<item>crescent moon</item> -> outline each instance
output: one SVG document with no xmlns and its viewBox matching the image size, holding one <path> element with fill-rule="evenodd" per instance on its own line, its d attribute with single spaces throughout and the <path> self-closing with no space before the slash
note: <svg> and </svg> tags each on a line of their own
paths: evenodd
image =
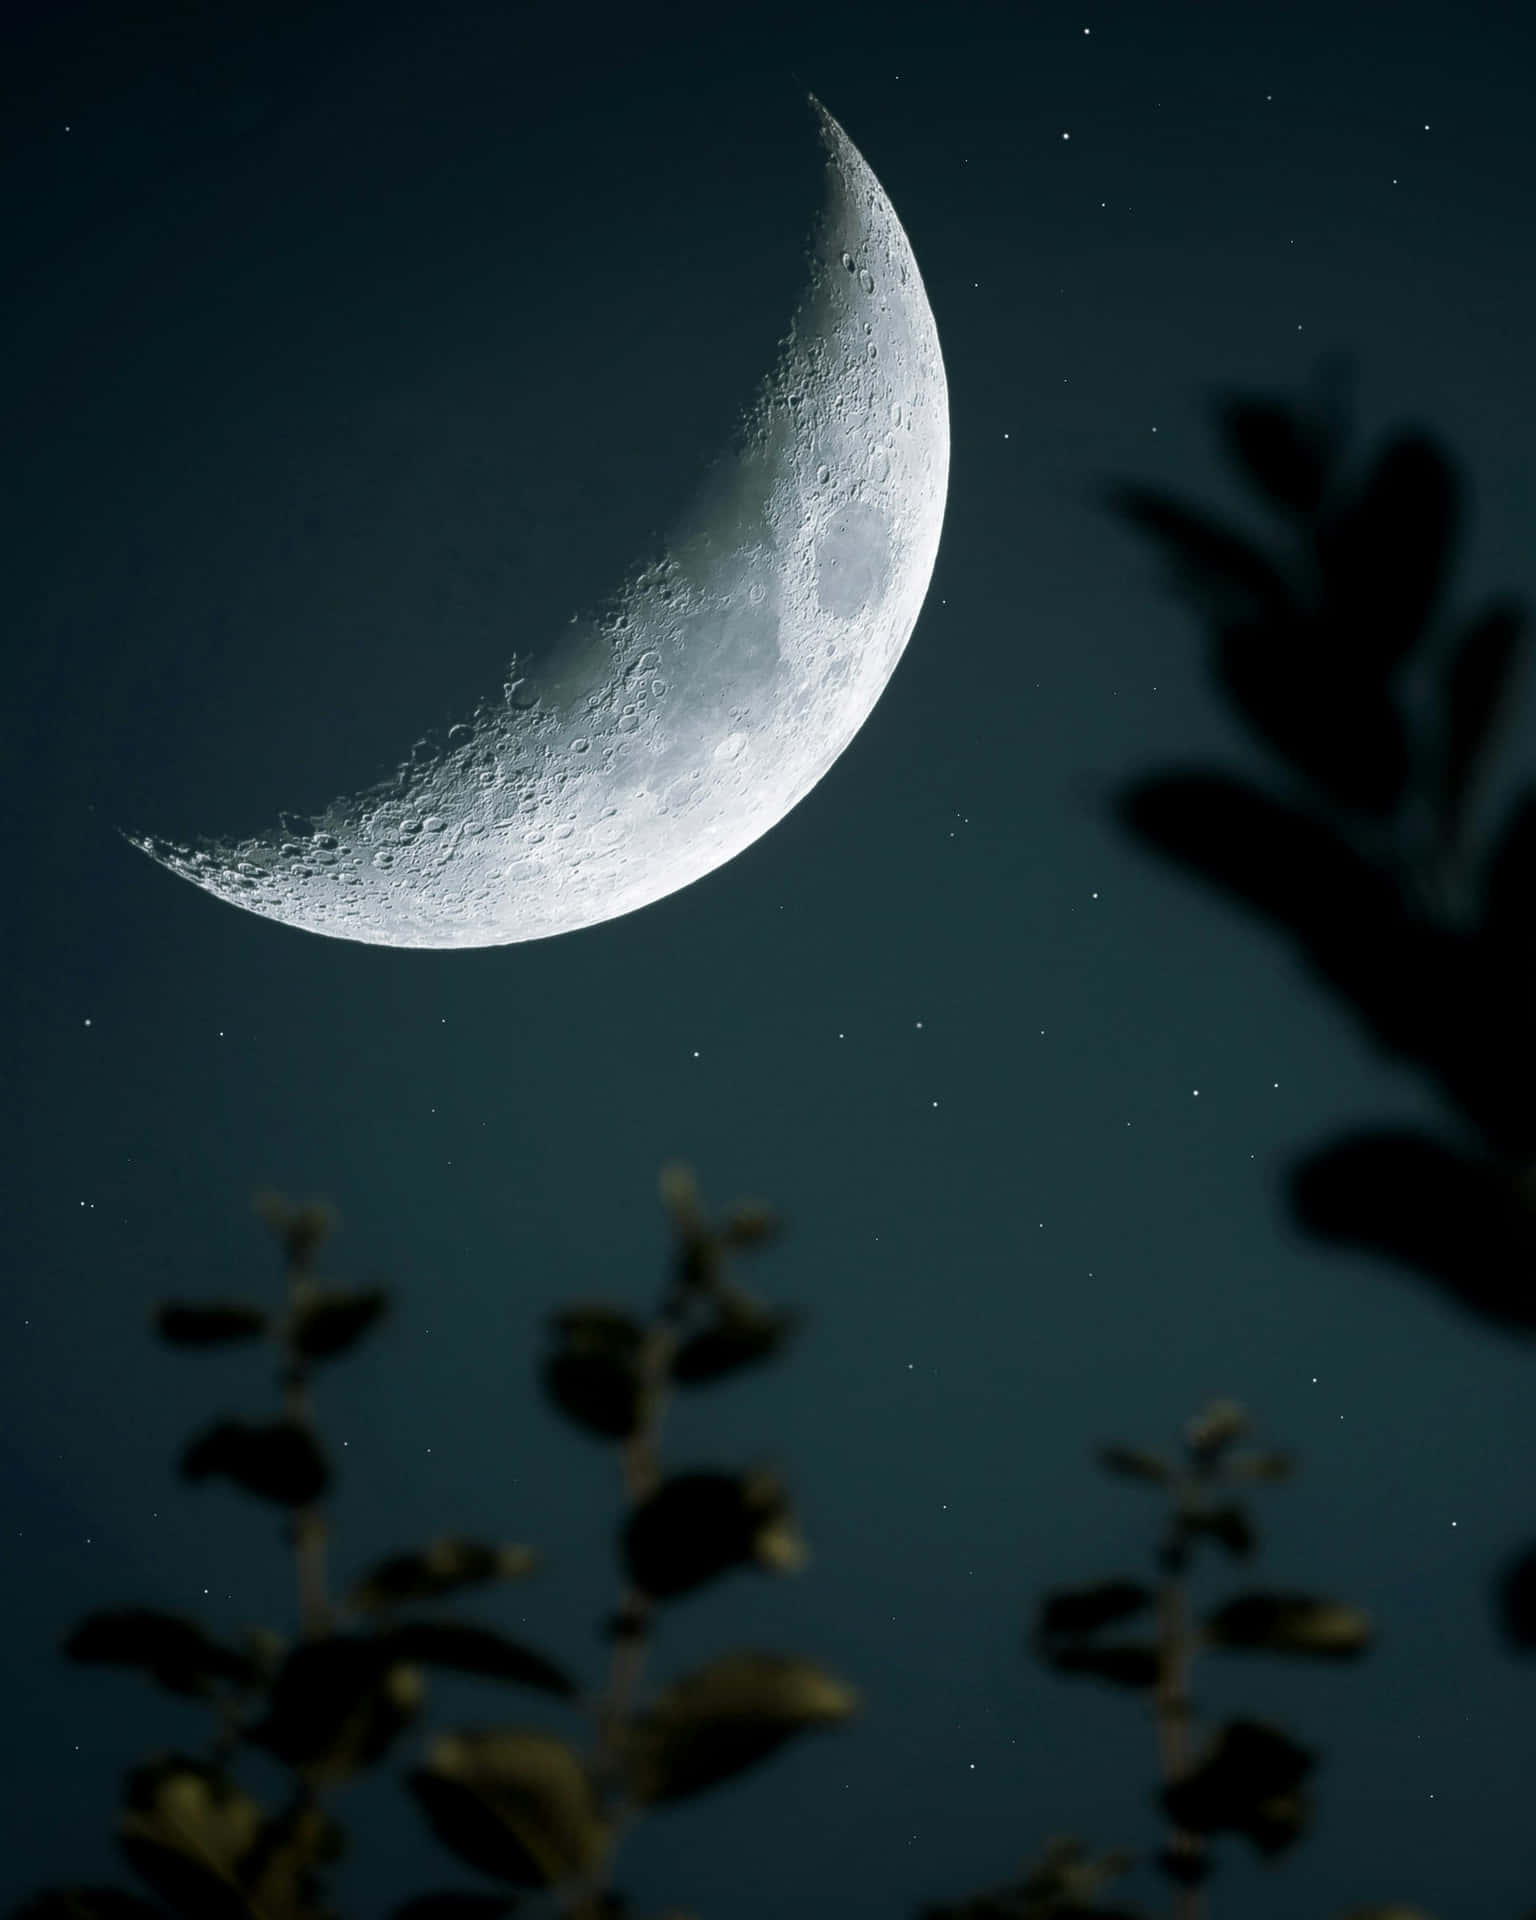
<svg viewBox="0 0 1536 1920">
<path fill-rule="evenodd" d="M 940 539 L 949 473 L 948 399 L 937 331 L 909 241 L 880 182 L 839 125 L 813 97 L 826 159 L 827 199 L 809 250 L 809 279 L 776 363 L 748 409 L 734 443 L 653 559 L 532 667 L 513 659 L 506 686 L 449 733 L 440 753 L 310 819 L 307 830 L 185 848 L 151 835 L 124 835 L 161 864 L 229 903 L 314 933 L 387 947 L 472 948 L 556 936 L 630 913 L 699 880 L 756 842 L 816 786 L 868 717 L 909 641 L 926 595 Z"/>
</svg>

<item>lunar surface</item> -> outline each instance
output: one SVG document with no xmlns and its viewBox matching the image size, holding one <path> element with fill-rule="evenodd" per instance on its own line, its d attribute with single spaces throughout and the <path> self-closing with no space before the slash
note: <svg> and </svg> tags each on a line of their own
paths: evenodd
<svg viewBox="0 0 1536 1920">
<path fill-rule="evenodd" d="M 909 641 L 926 595 L 940 539 L 950 463 L 947 386 L 933 317 L 908 239 L 880 183 L 836 121 L 813 101 L 826 154 L 827 199 L 809 251 L 809 280 L 773 368 L 744 417 L 732 451 L 709 469 L 698 500 L 651 560 L 529 669 L 512 660 L 505 684 L 432 754 L 364 793 L 335 801 L 302 831 L 183 848 L 151 835 L 125 836 L 163 865 L 232 904 L 315 933 L 372 944 L 426 948 L 477 948 L 560 935 L 632 912 L 700 879 L 753 844 L 813 789 L 867 719 Z"/>
</svg>

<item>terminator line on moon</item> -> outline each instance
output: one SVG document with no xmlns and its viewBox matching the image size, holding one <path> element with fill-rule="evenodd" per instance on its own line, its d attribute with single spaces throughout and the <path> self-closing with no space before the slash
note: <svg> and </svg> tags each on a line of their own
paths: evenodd
<svg viewBox="0 0 1536 1920">
<path fill-rule="evenodd" d="M 536 677 L 513 664 L 505 689 L 450 732 L 440 755 L 313 817 L 309 832 L 184 848 L 151 836 L 126 836 L 165 866 L 237 906 L 322 935 L 396 947 L 468 949 L 564 934 L 634 911 L 695 881 L 743 851 L 784 817 L 826 773 L 871 712 L 909 640 L 928 588 L 940 538 L 950 464 L 947 388 L 935 325 L 909 241 L 880 183 L 836 121 L 813 99 L 827 158 L 825 207 L 810 249 L 808 286 L 732 453 L 714 465 L 696 507 L 598 615 L 576 623 Z"/>
</svg>

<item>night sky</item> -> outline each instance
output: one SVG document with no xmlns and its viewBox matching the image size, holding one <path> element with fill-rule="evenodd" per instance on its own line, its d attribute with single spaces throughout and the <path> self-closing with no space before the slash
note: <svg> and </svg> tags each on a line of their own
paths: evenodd
<svg viewBox="0 0 1536 1920">
<path fill-rule="evenodd" d="M 317 1383 L 319 1426 L 336 1460 L 334 1579 L 445 1532 L 534 1545 L 543 1571 L 455 1603 L 600 1682 L 622 1497 L 611 1451 L 561 1420 L 536 1385 L 547 1314 L 580 1298 L 652 1306 L 670 1246 L 657 1170 L 689 1162 L 712 1208 L 755 1196 L 783 1210 L 787 1234 L 740 1277 L 809 1320 L 781 1362 L 673 1402 L 663 1442 L 669 1464 L 780 1467 L 811 1550 L 799 1575 L 735 1574 L 666 1610 L 648 1669 L 658 1680 L 741 1644 L 807 1654 L 860 1688 L 862 1716 L 638 1827 L 617 1875 L 642 1914 L 683 1906 L 707 1920 L 902 1916 L 1008 1878 L 1055 1832 L 1148 1855 L 1160 1842 L 1153 1729 L 1135 1695 L 1050 1673 L 1024 1646 L 1042 1592 L 1149 1570 L 1159 1498 L 1095 1470 L 1098 1443 L 1170 1447 L 1190 1413 L 1232 1395 L 1298 1476 L 1253 1494 L 1259 1557 L 1201 1563 L 1196 1601 L 1269 1584 L 1358 1602 L 1378 1637 L 1358 1663 L 1210 1656 L 1195 1671 L 1201 1712 L 1269 1716 L 1319 1753 L 1311 1833 L 1274 1865 L 1221 1838 L 1211 1915 L 1286 1920 L 1396 1899 L 1443 1920 L 1507 1920 L 1534 1900 L 1532 1670 L 1499 1635 L 1492 1582 L 1531 1528 L 1532 1360 L 1519 1342 L 1387 1262 L 1305 1239 L 1285 1210 L 1285 1169 L 1343 1123 L 1434 1116 L 1428 1084 L 1380 1055 L 1270 930 L 1132 842 L 1111 808 L 1126 781 L 1182 762 L 1261 763 L 1209 681 L 1201 629 L 1099 489 L 1127 477 L 1254 521 L 1211 429 L 1214 391 L 1297 392 L 1326 352 L 1357 356 L 1359 447 L 1416 422 L 1452 450 L 1472 495 L 1455 599 L 1532 594 L 1533 20 L 1492 5 L 875 5 L 75 7 L 13 12 L 0 45 L 6 752 L 12 770 L 0 1483 L 7 1730 L 0 1902 L 59 1881 L 133 1883 L 110 1838 L 120 1776 L 155 1748 L 205 1746 L 207 1715 L 132 1675 L 71 1666 L 58 1638 L 91 1609 L 135 1605 L 294 1632 L 295 1573 L 277 1512 L 231 1487 L 178 1481 L 180 1450 L 213 1417 L 277 1412 L 264 1351 L 173 1352 L 148 1326 L 163 1297 L 280 1299 L 281 1263 L 250 1202 L 257 1188 L 332 1201 L 342 1219 L 325 1271 L 394 1289 L 393 1318 Z M 805 93 L 836 115 L 892 197 L 925 278 L 948 373 L 953 453 L 942 546 L 922 616 L 886 694 L 828 776 L 771 833 L 703 881 L 623 919 L 546 941 L 467 952 L 407 952 L 312 936 L 236 910 L 151 864 L 116 830 L 233 837 L 367 785 L 500 682 L 508 654 L 596 602 L 691 494 L 769 366 L 796 299 L 822 163 Z M 435 1675 L 421 1726 L 334 1806 L 353 1837 L 335 1897 L 358 1920 L 432 1887 L 492 1887 L 431 1839 L 399 1782 L 432 1727 L 517 1721 L 585 1732 L 540 1695 Z M 1536 758 L 1536 711 L 1523 702 L 1486 798 L 1493 813 Z M 1115 1891 L 1161 1915 L 1172 1897 L 1145 1863 Z M 241 1777 L 275 1799 L 283 1776 L 258 1757 Z"/>
</svg>

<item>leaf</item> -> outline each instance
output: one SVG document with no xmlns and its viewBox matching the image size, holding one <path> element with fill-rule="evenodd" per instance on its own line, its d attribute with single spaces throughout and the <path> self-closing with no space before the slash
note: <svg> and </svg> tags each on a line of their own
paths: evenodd
<svg viewBox="0 0 1536 1920">
<path fill-rule="evenodd" d="M 550 1326 L 557 1343 L 543 1368 L 543 1386 L 556 1405 L 573 1423 L 606 1439 L 627 1439 L 637 1430 L 645 1413 L 644 1385 L 639 1370 L 643 1331 L 638 1322 L 625 1311 L 599 1304 L 563 1310 L 551 1317 Z"/>
<path fill-rule="evenodd" d="M 1393 439 L 1376 459 L 1356 495 L 1324 518 L 1316 531 L 1316 557 L 1327 617 L 1341 644 L 1354 658 L 1387 670 L 1399 666 L 1423 641 L 1449 571 L 1459 516 L 1457 481 L 1449 462 L 1434 440 L 1420 432 L 1407 432 Z"/>
<path fill-rule="evenodd" d="M 731 1209 L 720 1236 L 729 1247 L 744 1249 L 767 1244 L 781 1236 L 782 1220 L 772 1208 L 758 1202 L 744 1202 Z"/>
<path fill-rule="evenodd" d="M 1230 457 L 1269 505 L 1306 517 L 1319 511 L 1329 479 L 1331 450 L 1325 432 L 1301 410 L 1284 401 L 1246 396 L 1231 396 L 1218 405 L 1218 420 Z"/>
<path fill-rule="evenodd" d="M 396 1654 L 387 1636 L 336 1634 L 300 1644 L 289 1654 L 272 1682 L 265 1719 L 246 1731 L 246 1738 L 296 1770 L 314 1788 L 338 1785 L 378 1762 L 417 1715 L 425 1690 L 419 1670 Z"/>
<path fill-rule="evenodd" d="M 706 1298 L 717 1293 L 724 1273 L 726 1245 L 723 1236 L 710 1228 L 696 1178 L 691 1168 L 681 1163 L 669 1163 L 662 1168 L 660 1176 L 660 1195 L 672 1218 L 674 1243 L 672 1263 L 674 1289 L 677 1299 Z"/>
<path fill-rule="evenodd" d="M 346 1831 L 320 1804 L 294 1804 L 266 1820 L 251 1850 L 240 1862 L 239 1872 L 252 1920 L 337 1920 L 333 1908 L 318 1905 L 323 1890 L 317 1868 L 342 1858 L 346 1849 Z"/>
<path fill-rule="evenodd" d="M 1494 604 L 1466 627 L 1456 641 L 1444 679 L 1439 812 L 1447 838 L 1458 836 L 1475 788 L 1475 778 L 1489 750 L 1497 721 L 1510 710 L 1514 686 L 1514 671 L 1523 651 L 1524 610 L 1518 602 L 1510 600 Z"/>
<path fill-rule="evenodd" d="M 231 1343 L 262 1335 L 269 1329 L 269 1314 L 260 1307 L 234 1302 L 189 1303 L 165 1302 L 154 1308 L 151 1318 L 153 1328 L 169 1345 L 199 1347 Z"/>
<path fill-rule="evenodd" d="M 195 1482 L 211 1475 L 223 1476 L 256 1496 L 297 1509 L 321 1499 L 330 1481 L 325 1459 L 306 1424 L 283 1418 L 264 1425 L 232 1420 L 220 1421 L 192 1443 L 183 1454 L 180 1470 L 183 1478 Z"/>
<path fill-rule="evenodd" d="M 694 1332 L 680 1344 L 671 1364 L 671 1377 L 680 1384 L 694 1385 L 712 1382 L 778 1354 L 801 1324 L 802 1316 L 796 1309 L 770 1310 L 751 1305 L 733 1304 L 720 1310 L 713 1324 Z"/>
<path fill-rule="evenodd" d="M 1151 1589 L 1139 1582 L 1127 1579 L 1113 1579 L 1084 1588 L 1051 1591 L 1041 1601 L 1034 1630 L 1037 1636 L 1050 1637 L 1087 1634 L 1140 1613 L 1153 1604 L 1155 1597 Z"/>
<path fill-rule="evenodd" d="M 290 1643 L 285 1637 L 268 1628 L 247 1626 L 241 1630 L 241 1640 L 246 1654 L 259 1674 L 259 1684 L 268 1687 L 288 1654 Z"/>
<path fill-rule="evenodd" d="M 1197 1843 L 1192 1846 L 1186 1843 L 1161 1849 L 1155 1856 L 1155 1864 L 1163 1876 L 1179 1887 L 1199 1887 L 1204 1885 L 1211 1876 L 1213 1865 L 1208 1852 Z"/>
<path fill-rule="evenodd" d="M 1165 1484 L 1172 1479 L 1172 1467 L 1159 1456 L 1143 1450 L 1112 1444 L 1097 1448 L 1095 1456 L 1098 1464 L 1105 1470 L 1118 1476 L 1155 1484 Z"/>
<path fill-rule="evenodd" d="M 1193 1463 L 1209 1467 L 1220 1461 L 1233 1441 L 1243 1436 L 1248 1428 L 1248 1416 L 1241 1404 L 1232 1399 L 1216 1399 L 1187 1421 L 1184 1428 L 1184 1443 Z"/>
<path fill-rule="evenodd" d="M 1536 1302 L 1531 1215 L 1519 1205 L 1511 1180 L 1494 1164 L 1467 1157 L 1412 1129 L 1381 1129 L 1350 1133 L 1301 1162 L 1290 1178 L 1290 1201 L 1300 1226 L 1320 1238 L 1384 1255 L 1434 1280 L 1464 1308 L 1511 1331 L 1536 1332 Z"/>
<path fill-rule="evenodd" d="M 1255 1531 L 1244 1509 L 1234 1503 L 1213 1507 L 1189 1507 L 1180 1512 L 1180 1524 L 1187 1535 L 1204 1535 L 1216 1540 L 1235 1558 L 1247 1558 L 1256 1545 Z"/>
<path fill-rule="evenodd" d="M 797 1734 L 842 1723 L 858 1712 L 858 1696 L 852 1688 L 810 1661 L 770 1653 L 740 1652 L 720 1657 L 667 1686 L 632 1724 L 625 1753 L 634 1795 L 644 1803 L 666 1803 L 705 1790 L 759 1763 Z"/>
<path fill-rule="evenodd" d="M 1402 903 L 1395 887 L 1323 820 L 1273 797 L 1249 783 L 1217 771 L 1197 770 L 1134 781 L 1122 790 L 1115 809 L 1121 823 L 1136 838 L 1295 935 L 1325 975 L 1345 943 L 1366 943 L 1373 968 L 1377 954 L 1401 949 Z"/>
<path fill-rule="evenodd" d="M 268 1191 L 259 1193 L 254 1197 L 253 1206 L 278 1238 L 289 1266 L 299 1269 L 307 1267 L 313 1255 L 339 1226 L 339 1215 L 325 1203 L 313 1203 L 295 1207 L 281 1194 Z"/>
<path fill-rule="evenodd" d="M 289 1337 L 296 1351 L 313 1361 L 333 1359 L 346 1352 L 389 1311 L 389 1296 L 386 1290 L 377 1288 L 357 1291 L 323 1290 L 318 1288 L 301 1295 L 290 1322 Z"/>
<path fill-rule="evenodd" d="M 426 1764 L 408 1774 L 407 1783 L 437 1839 L 466 1864 L 515 1885 L 547 1886 L 594 1870 L 604 1858 L 609 1832 L 598 1812 L 588 1777 L 577 1754 L 565 1741 L 537 1729 L 492 1729 L 441 1733 L 429 1745 Z"/>
<path fill-rule="evenodd" d="M 378 1563 L 349 1589 L 345 1604 L 349 1609 L 368 1614 L 382 1613 L 400 1605 L 439 1598 L 496 1579 L 519 1577 L 532 1571 L 539 1559 L 535 1551 L 525 1546 L 486 1543 L 464 1538 L 440 1537 L 418 1552 L 397 1554 Z"/>
<path fill-rule="evenodd" d="M 1365 859 L 1325 822 L 1226 775 L 1200 771 L 1151 778 L 1125 788 L 1117 803 L 1118 816 L 1132 834 L 1295 935 L 1312 970 L 1356 1009 L 1379 1046 L 1431 1066 L 1470 1114 L 1480 1113 L 1499 1100 L 1498 1076 L 1490 1076 L 1490 1047 L 1468 1048 L 1467 1014 L 1488 1018 L 1486 983 L 1467 938 L 1416 913 L 1392 877 Z"/>
<path fill-rule="evenodd" d="M 1158 1684 L 1161 1667 L 1160 1650 L 1154 1645 L 1138 1644 L 1101 1646 L 1090 1642 L 1054 1645 L 1037 1645 L 1036 1651 L 1045 1662 L 1058 1672 L 1096 1678 L 1120 1687 L 1141 1691 L 1150 1690 Z"/>
<path fill-rule="evenodd" d="M 1507 1562 L 1500 1575 L 1498 1605 L 1499 1621 L 1506 1639 L 1515 1649 L 1525 1652 L 1536 1651 L 1536 1544 L 1532 1544 Z"/>
<path fill-rule="evenodd" d="M 1377 816 L 1393 814 L 1403 798 L 1410 767 L 1408 736 L 1396 698 L 1386 681 L 1340 646 L 1335 637 L 1312 622 L 1283 624 L 1272 619 L 1253 619 L 1225 624 L 1215 637 L 1215 677 L 1259 739 L 1320 787 L 1335 805 Z"/>
<path fill-rule="evenodd" d="M 1243 1833 L 1263 1852 L 1278 1852 L 1298 1838 L 1305 1812 L 1297 1788 L 1315 1764 L 1315 1756 L 1277 1729 L 1253 1720 L 1234 1720 L 1221 1728 L 1194 1769 L 1186 1777 L 1160 1792 L 1161 1807 L 1178 1827 L 1201 1834 L 1225 1829 Z"/>
<path fill-rule="evenodd" d="M 1136 1857 L 1127 1850 L 1116 1849 L 1093 1860 L 1075 1835 L 1057 1835 L 1046 1840 L 1039 1862 L 1027 1867 L 1019 1881 L 983 1892 L 955 1905 L 923 1907 L 919 1920 L 1047 1920 L 1047 1916 L 1070 1915 L 1072 1920 L 1141 1920 L 1127 1910 L 1103 1908 L 1095 1898 L 1102 1886 L 1132 1870 Z"/>
<path fill-rule="evenodd" d="M 392 1911 L 389 1920 L 496 1920 L 515 1911 L 519 1903 L 517 1896 L 503 1893 L 445 1891 L 416 1896 Z"/>
<path fill-rule="evenodd" d="M 673 1598 L 698 1587 L 734 1567 L 755 1563 L 784 1572 L 803 1565 L 805 1552 L 793 1522 L 788 1499 L 776 1475 L 764 1470 L 740 1475 L 718 1472 L 684 1473 L 670 1477 L 630 1515 L 623 1533 L 623 1552 L 629 1572 L 638 1587 L 655 1599 Z"/>
<path fill-rule="evenodd" d="M 1271 1796 L 1256 1802 L 1246 1822 L 1237 1827 L 1263 1855 L 1276 1855 L 1286 1850 L 1300 1838 L 1305 1828 L 1308 1807 L 1305 1795 L 1296 1791 Z"/>
<path fill-rule="evenodd" d="M 1252 1592 L 1236 1596 L 1209 1616 L 1203 1625 L 1206 1643 L 1222 1649 L 1304 1654 L 1333 1658 L 1352 1658 L 1367 1650 L 1374 1635 L 1369 1613 L 1343 1603 L 1284 1593 Z"/>
<path fill-rule="evenodd" d="M 109 1886 L 68 1886 L 43 1890 L 29 1897 L 7 1915 L 7 1920 L 165 1920 L 165 1909 L 138 1896 Z"/>
<path fill-rule="evenodd" d="M 405 1662 L 448 1669 L 523 1685 L 563 1697 L 573 1697 L 579 1690 L 566 1673 L 552 1661 L 491 1628 L 455 1621 L 421 1621 L 393 1625 L 381 1636 L 393 1656 Z"/>
<path fill-rule="evenodd" d="M 121 1666 L 142 1670 L 165 1690 L 186 1698 L 212 1698 L 221 1680 L 238 1689 L 252 1689 L 262 1681 L 261 1669 L 252 1658 L 222 1646 L 191 1619 L 151 1609 L 137 1608 L 94 1612 L 76 1626 L 62 1644 L 64 1655 L 79 1664 Z"/>
<path fill-rule="evenodd" d="M 1291 583 L 1271 559 L 1240 534 L 1209 519 L 1202 512 L 1156 490 L 1134 483 L 1112 483 L 1102 496 L 1110 509 L 1161 543 L 1171 585 L 1202 608 L 1208 617 L 1219 622 L 1265 619 L 1289 628 L 1300 621 L 1304 612 Z"/>
<path fill-rule="evenodd" d="M 684 1299 L 710 1298 L 718 1295 L 723 1285 L 726 1265 L 724 1244 L 719 1235 L 708 1231 L 693 1233 L 679 1231 L 676 1236 L 673 1259 L 673 1274 L 676 1297 Z"/>
<path fill-rule="evenodd" d="M 1510 806 L 1490 854 L 1484 878 L 1483 905 L 1486 938 L 1515 952 L 1520 965 L 1528 967 L 1536 941 L 1536 784 L 1525 787 Z"/>
<path fill-rule="evenodd" d="M 124 1860 L 158 1895 L 189 1920 L 250 1920 L 250 1910 L 239 1883 L 239 1868 L 261 1831 L 264 1815 L 259 1803 L 207 1764 L 183 1755 L 167 1755 L 129 1770 L 115 1834 Z"/>
<path fill-rule="evenodd" d="M 679 1231 L 694 1232 L 703 1229 L 704 1217 L 697 1181 L 692 1169 L 683 1163 L 665 1163 L 659 1173 L 659 1190 L 662 1201 L 673 1217 L 674 1225 Z"/>
<path fill-rule="evenodd" d="M 1278 1482 L 1287 1480 L 1293 1475 L 1295 1464 L 1293 1456 L 1280 1451 L 1253 1451 L 1230 1454 L 1223 1463 L 1224 1474 L 1231 1479 L 1256 1482 Z"/>
</svg>

